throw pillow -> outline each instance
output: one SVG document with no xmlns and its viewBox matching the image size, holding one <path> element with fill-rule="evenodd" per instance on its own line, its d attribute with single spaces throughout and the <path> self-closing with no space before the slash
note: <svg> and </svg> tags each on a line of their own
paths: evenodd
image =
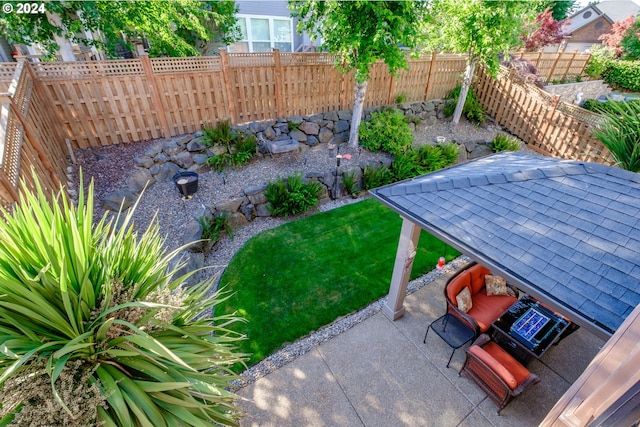
<svg viewBox="0 0 640 427">
<path fill-rule="evenodd" d="M 458 309 L 466 313 L 472 308 L 472 301 L 470 292 L 468 288 L 464 287 L 456 296 L 456 301 L 458 305 Z"/>
<path fill-rule="evenodd" d="M 486 275 L 485 280 L 486 290 L 487 296 L 500 295 L 508 295 L 508 289 L 506 285 L 506 280 L 500 276 L 490 275 Z"/>
</svg>

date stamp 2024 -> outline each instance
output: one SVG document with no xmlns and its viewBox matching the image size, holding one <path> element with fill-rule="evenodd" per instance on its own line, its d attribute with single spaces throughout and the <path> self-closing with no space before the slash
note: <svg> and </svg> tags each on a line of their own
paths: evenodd
<svg viewBox="0 0 640 427">
<path fill-rule="evenodd" d="M 24 3 L 14 3 L 16 4 L 8 3 L 4 3 L 2 6 L 2 11 L 6 14 L 14 13 L 21 14 L 44 14 L 46 10 L 45 2 L 26 2 Z"/>
</svg>

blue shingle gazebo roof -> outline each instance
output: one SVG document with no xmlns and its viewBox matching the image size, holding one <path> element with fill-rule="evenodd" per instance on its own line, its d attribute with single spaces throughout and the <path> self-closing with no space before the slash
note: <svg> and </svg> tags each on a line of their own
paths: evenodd
<svg viewBox="0 0 640 427">
<path fill-rule="evenodd" d="M 371 190 L 375 197 L 407 219 L 499 274 L 504 275 L 511 283 L 569 317 L 575 322 L 604 337 L 609 337 L 640 302 L 640 175 L 602 164 L 565 160 L 524 153 L 504 152 L 455 166 L 412 179 Z"/>
</svg>

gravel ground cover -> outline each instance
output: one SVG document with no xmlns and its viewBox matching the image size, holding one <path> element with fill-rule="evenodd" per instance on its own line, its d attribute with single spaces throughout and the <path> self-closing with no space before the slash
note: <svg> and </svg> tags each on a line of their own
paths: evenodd
<svg viewBox="0 0 640 427">
<path fill-rule="evenodd" d="M 199 217 L 204 213 L 205 201 L 209 205 L 235 197 L 246 187 L 263 183 L 297 171 L 327 171 L 335 167 L 335 157 L 330 156 L 325 144 L 300 153 L 269 156 L 238 169 L 221 174 L 210 172 L 199 174 L 198 191 L 192 199 L 187 201 L 182 200 L 173 182 L 157 183 L 146 189 L 139 201 L 134 218 L 135 226 L 141 230 L 147 227 L 153 219 L 157 217 L 161 232 L 166 238 L 166 249 L 174 249 L 182 245 L 183 228 L 189 215 Z M 96 217 L 101 217 L 105 213 L 99 205 L 104 195 L 125 187 L 125 181 L 135 170 L 134 158 L 155 141 L 148 141 L 75 151 L 77 165 L 71 167 L 77 183 L 80 166 L 86 183 L 93 177 L 95 187 Z M 384 303 L 380 300 L 360 312 L 350 315 L 287 347 L 245 372 L 237 385 L 241 387 L 293 360 L 313 347 L 378 312 Z M 259 218 L 248 225 L 234 230 L 233 238 L 223 237 L 215 250 L 206 255 L 205 264 L 208 268 L 202 277 L 219 275 L 237 251 L 254 235 L 299 217 L 288 218 Z M 431 126 L 418 125 L 414 132 L 414 144 L 434 142 L 437 136 L 444 136 L 447 141 L 463 142 L 484 140 L 491 141 L 499 131 L 492 125 L 481 127 L 473 125 L 463 120 L 454 128 L 446 118 Z M 342 145 L 340 154 L 351 154 L 353 164 L 382 159 L 387 155 L 360 150 L 354 150 Z M 341 206 L 360 199 L 345 198 L 319 206 L 316 211 L 309 211 L 307 215 Z M 414 291 L 443 273 L 435 271 L 413 281 L 409 289 Z M 447 266 L 453 269 L 467 259 L 462 257 Z"/>
</svg>

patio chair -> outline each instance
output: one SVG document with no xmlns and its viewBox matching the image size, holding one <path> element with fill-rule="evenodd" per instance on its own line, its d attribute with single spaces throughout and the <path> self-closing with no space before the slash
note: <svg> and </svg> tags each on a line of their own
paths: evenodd
<svg viewBox="0 0 640 427">
<path fill-rule="evenodd" d="M 482 334 L 466 351 L 466 358 L 459 374 L 466 376 L 478 385 L 498 406 L 498 414 L 515 397 L 519 395 L 528 387 L 540 381 L 539 377 L 528 370 L 495 342 L 486 334 Z"/>
<path fill-rule="evenodd" d="M 444 294 L 447 305 L 447 312 L 459 319 L 462 324 L 473 330 L 475 338 L 489 330 L 493 322 L 518 300 L 518 289 L 506 283 L 504 295 L 488 295 L 485 280 L 486 276 L 491 275 L 491 271 L 482 265 L 472 262 L 463 267 L 450 278 L 444 288 Z M 466 311 L 461 310 L 458 303 L 458 296 L 466 287 L 471 298 L 470 308 Z"/>
</svg>

